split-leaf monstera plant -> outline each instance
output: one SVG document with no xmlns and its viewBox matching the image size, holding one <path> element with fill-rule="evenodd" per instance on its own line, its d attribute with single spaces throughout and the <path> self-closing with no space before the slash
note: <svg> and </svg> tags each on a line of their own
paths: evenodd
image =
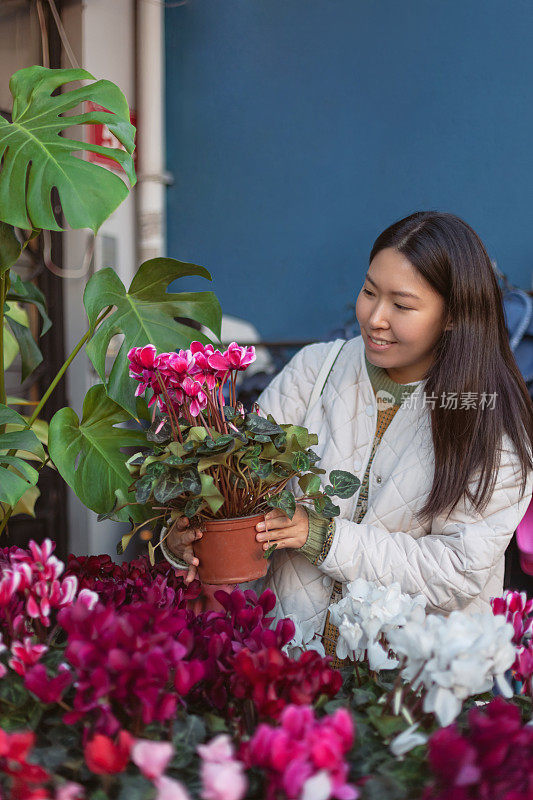
<svg viewBox="0 0 533 800">
<path fill-rule="evenodd" d="M 141 265 L 128 289 L 111 268 L 100 270 L 89 279 L 83 296 L 87 317 L 87 332 L 78 342 L 28 418 L 11 408 L 21 402 L 6 396 L 4 372 L 19 351 L 23 381 L 43 359 L 30 330 L 24 304 L 34 304 L 42 319 L 41 336 L 51 328 L 44 295 L 31 281 L 23 281 L 13 268 L 25 247 L 43 230 L 62 231 L 52 204 L 52 189 L 57 191 L 64 219 L 72 228 L 97 230 L 126 197 L 136 181 L 133 158 L 135 132 L 125 97 L 116 85 L 106 80 L 97 80 L 83 69 L 56 70 L 35 66 L 15 72 L 9 83 L 13 101 L 11 123 L 0 116 L 0 533 L 13 513 L 33 510 L 40 468 L 51 461 L 84 504 L 97 513 L 106 512 L 116 496 L 126 497 L 131 479 L 119 448 L 137 445 L 146 439 L 139 429 L 118 426 L 147 416 L 145 401 L 133 401 L 133 383 L 128 374 L 126 354 L 131 347 L 153 343 L 161 350 L 187 346 L 199 333 L 175 318 L 191 318 L 220 335 L 221 309 L 213 292 L 167 293 L 167 287 L 178 278 L 188 276 L 212 277 L 204 268 L 169 258 L 156 258 Z M 81 421 L 71 407 L 59 410 L 51 421 L 47 446 L 39 414 L 72 361 L 84 347 L 102 382 L 87 391 Z M 123 146 L 119 148 L 102 147 L 69 138 L 65 132 L 73 125 L 105 124 Z M 123 170 L 124 176 L 82 158 L 88 150 L 110 157 Z M 117 333 L 125 338 L 108 376 L 105 367 L 109 341 Z M 136 522 L 143 518 L 144 508 L 135 506 Z M 89 100 L 92 110 L 82 110 Z M 123 520 L 132 514 L 124 510 Z M 76 88 L 64 87 L 74 81 Z"/>
</svg>

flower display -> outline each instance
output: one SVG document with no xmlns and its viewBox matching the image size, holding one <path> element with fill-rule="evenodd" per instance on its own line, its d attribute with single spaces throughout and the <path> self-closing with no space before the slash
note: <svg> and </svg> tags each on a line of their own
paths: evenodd
<svg viewBox="0 0 533 800">
<path fill-rule="evenodd" d="M 354 729 L 351 717 L 347 711 L 340 709 L 329 717 L 318 720 L 309 706 L 288 706 L 283 710 L 278 728 L 263 724 L 259 725 L 251 740 L 242 747 L 241 756 L 247 768 L 260 768 L 264 776 L 265 800 L 275 800 L 279 797 L 285 797 L 289 800 L 327 800 L 332 797 L 341 800 L 355 800 L 359 795 L 358 790 L 347 782 L 348 768 L 345 758 L 353 743 Z"/>
<path fill-rule="evenodd" d="M 137 797 L 141 800 L 253 800 L 320 800 L 394 796 L 402 800 L 524 800 L 531 796 L 533 755 L 532 696 L 517 680 L 532 675 L 530 601 L 524 594 L 509 593 L 493 601 L 493 614 L 452 613 L 448 617 L 426 614 L 423 599 L 403 596 L 398 587 L 376 587 L 364 581 L 353 581 L 344 600 L 331 609 L 357 662 L 339 672 L 331 667 L 310 624 L 296 618 L 277 619 L 274 593 L 239 589 L 215 591 L 220 610 L 195 613 L 192 608 L 200 587 L 197 580 L 189 587 L 167 562 L 151 565 L 145 556 L 117 565 L 107 556 L 69 557 L 66 570 L 54 554 L 51 542 L 0 550 L 2 596 L 0 610 L 0 796 L 20 800 L 89 800 L 93 797 Z M 53 599 L 36 617 L 28 603 L 40 581 L 48 587 L 39 596 Z M 512 696 L 507 677 L 512 664 L 518 697 Z M 506 694 L 489 702 L 486 693 L 492 690 Z"/>
</svg>

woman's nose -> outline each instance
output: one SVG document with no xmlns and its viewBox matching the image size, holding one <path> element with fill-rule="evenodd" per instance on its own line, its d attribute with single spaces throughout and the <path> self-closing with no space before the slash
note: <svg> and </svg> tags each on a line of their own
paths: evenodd
<svg viewBox="0 0 533 800">
<path fill-rule="evenodd" d="M 388 327 L 389 325 L 388 321 L 385 307 L 384 303 L 377 303 L 374 307 L 370 315 L 369 320 L 369 324 L 371 328 L 379 329 Z"/>
</svg>

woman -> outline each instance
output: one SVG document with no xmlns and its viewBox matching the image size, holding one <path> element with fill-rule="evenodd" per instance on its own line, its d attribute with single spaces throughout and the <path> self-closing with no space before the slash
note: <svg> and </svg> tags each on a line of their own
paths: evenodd
<svg viewBox="0 0 533 800">
<path fill-rule="evenodd" d="M 338 502 L 341 515 L 328 523 L 300 503 L 292 520 L 276 509 L 267 515 L 268 533 L 258 524 L 257 540 L 277 544 L 265 583 L 278 595 L 277 617 L 292 614 L 334 643 L 336 632 L 328 626 L 327 609 L 349 582 L 359 577 L 384 585 L 398 582 L 405 593 L 426 595 L 429 608 L 445 614 L 456 608 L 483 609 L 502 589 L 505 550 L 529 503 L 533 487 L 533 406 L 508 344 L 500 291 L 488 256 L 476 232 L 455 215 L 422 211 L 393 224 L 378 237 L 371 251 L 369 268 L 355 308 L 362 335 L 345 343 L 327 378 L 318 403 L 309 404 L 320 371 L 332 348 L 331 342 L 311 345 L 300 351 L 260 396 L 259 405 L 281 423 L 301 424 L 318 434 L 322 469 L 345 469 L 359 476 L 362 486 L 355 498 Z M 167 542 L 172 550 L 190 564 L 187 580 L 194 578 L 197 562 L 191 544 L 201 533 L 186 529 Z"/>
</svg>

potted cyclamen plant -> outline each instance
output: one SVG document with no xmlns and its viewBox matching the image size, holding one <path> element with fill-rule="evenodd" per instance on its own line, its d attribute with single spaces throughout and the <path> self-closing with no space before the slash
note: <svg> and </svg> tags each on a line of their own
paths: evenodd
<svg viewBox="0 0 533 800">
<path fill-rule="evenodd" d="M 332 503 L 331 497 L 348 498 L 359 488 L 359 481 L 353 474 L 340 470 L 331 471 L 328 484 L 322 489 L 320 475 L 326 472 L 315 465 L 320 458 L 311 448 L 319 438 L 301 426 L 277 423 L 271 416 L 262 417 L 256 404 L 251 412 L 245 411 L 236 394 L 236 374 L 245 370 L 255 359 L 254 347 L 242 347 L 233 341 L 224 352 L 194 341 L 188 350 L 158 354 L 152 344 L 129 350 L 130 375 L 138 381 L 137 396 L 152 392 L 148 405 L 153 407 L 152 425 L 146 432 L 146 448 L 130 457 L 126 464 L 134 480 L 131 487 L 137 503 L 146 504 L 152 509 L 155 535 L 166 527 L 163 541 L 179 518 L 187 517 L 205 532 L 194 548 L 199 561 L 199 577 L 206 584 L 238 583 L 263 576 L 267 569 L 267 559 L 276 545 L 265 552 L 255 538 L 255 526 L 270 508 L 279 508 L 292 518 L 296 508 L 296 497 L 287 485 L 292 479 L 298 483 L 302 500 L 312 503 L 316 512 L 327 518 L 337 515 L 340 508 Z M 145 522 L 134 527 L 118 546 L 121 553 L 138 528 L 147 526 Z M 149 542 L 150 557 L 153 561 L 155 547 Z"/>
</svg>

